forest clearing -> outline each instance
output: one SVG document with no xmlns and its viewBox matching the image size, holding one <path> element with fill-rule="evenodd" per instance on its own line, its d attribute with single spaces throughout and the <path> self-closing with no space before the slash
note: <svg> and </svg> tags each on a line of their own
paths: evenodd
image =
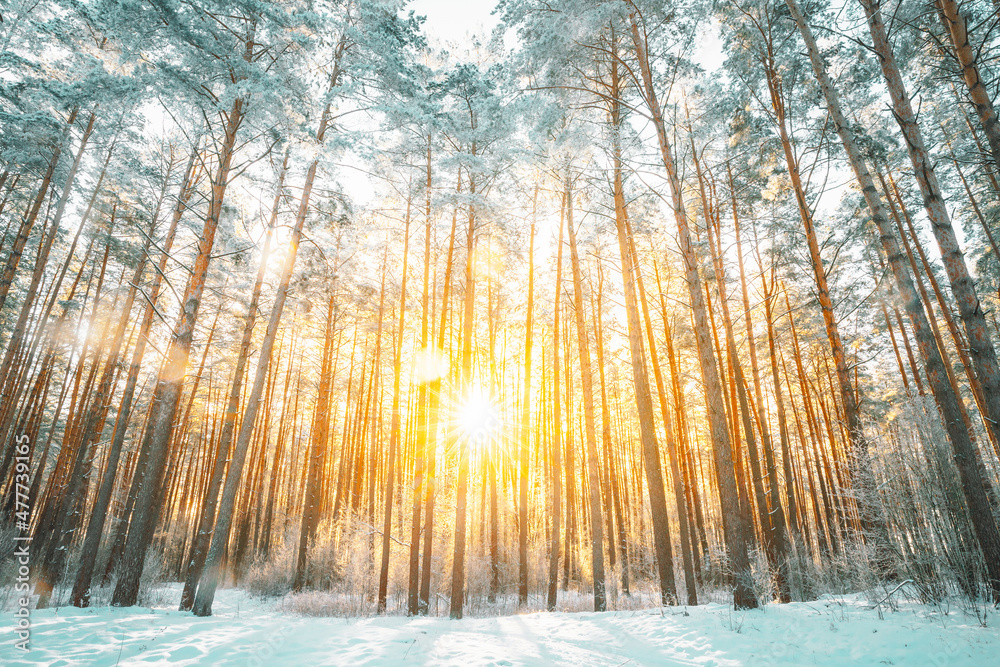
<svg viewBox="0 0 1000 667">
<path fill-rule="evenodd" d="M 983 0 L 506 0 L 482 5 L 436 0 L 10 0 L 0 7 L 0 501 L 0 664 L 175 664 L 985 664 L 996 658 L 1000 585 L 1000 126 L 997 115 L 1000 2 Z"/>
</svg>

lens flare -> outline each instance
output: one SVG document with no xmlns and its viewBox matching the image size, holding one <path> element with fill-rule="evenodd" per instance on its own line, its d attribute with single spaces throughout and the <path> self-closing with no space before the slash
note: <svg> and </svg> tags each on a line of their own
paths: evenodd
<svg viewBox="0 0 1000 667">
<path fill-rule="evenodd" d="M 469 392 L 459 407 L 456 415 L 460 431 L 468 440 L 475 444 L 486 444 L 496 439 L 500 433 L 501 423 L 500 414 L 494 401 L 488 392 L 480 387 L 474 387 Z"/>
</svg>

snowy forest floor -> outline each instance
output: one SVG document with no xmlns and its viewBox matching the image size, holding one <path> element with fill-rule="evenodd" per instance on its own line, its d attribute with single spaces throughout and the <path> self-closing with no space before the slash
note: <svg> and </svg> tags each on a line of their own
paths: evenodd
<svg viewBox="0 0 1000 667">
<path fill-rule="evenodd" d="M 80 609 L 63 607 L 32 612 L 31 651 L 15 650 L 11 631 L 0 642 L 0 664 L 7 666 L 228 665 L 306 666 L 319 665 L 571 665 L 575 667 L 594 665 L 991 665 L 1000 653 L 1000 620 L 993 609 L 978 614 L 957 605 L 936 607 L 904 602 L 875 608 L 858 595 L 835 596 L 738 613 L 716 602 L 699 606 L 598 613 L 534 613 L 456 621 L 441 617 L 410 618 L 399 616 L 355 618 L 316 617 L 289 612 L 288 599 L 256 599 L 237 589 L 219 590 L 213 617 L 199 618 L 175 610 L 179 585 L 167 585 L 154 592 L 154 607 Z"/>
</svg>

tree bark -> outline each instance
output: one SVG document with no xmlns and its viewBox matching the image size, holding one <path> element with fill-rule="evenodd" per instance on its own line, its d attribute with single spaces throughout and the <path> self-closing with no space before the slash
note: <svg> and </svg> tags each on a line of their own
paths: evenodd
<svg viewBox="0 0 1000 667">
<path fill-rule="evenodd" d="M 951 39 L 955 56 L 961 72 L 961 76 L 968 89 L 969 95 L 988 141 L 991 155 L 996 167 L 1000 167 L 1000 124 L 991 99 L 980 74 L 977 52 L 972 46 L 966 20 L 961 11 L 958 0 L 936 0 L 941 20 Z"/>
<path fill-rule="evenodd" d="M 528 497 L 530 446 L 530 423 L 531 389 L 534 295 L 534 257 L 537 202 L 539 186 L 535 185 L 532 203 L 532 216 L 529 237 L 527 299 L 525 322 L 525 330 L 523 372 L 523 382 L 520 425 L 519 452 L 518 527 L 518 605 L 522 607 L 528 603 Z"/>
<path fill-rule="evenodd" d="M 680 182 L 653 82 L 652 71 L 646 50 L 647 42 L 640 30 L 637 15 L 633 10 L 629 17 L 633 43 L 640 68 L 644 100 L 650 111 L 656 131 L 663 164 L 667 172 L 672 192 L 672 203 L 694 318 L 698 352 L 704 382 L 717 479 L 721 502 L 726 543 L 734 574 L 734 605 L 737 609 L 758 607 L 758 603 L 751 589 L 748 545 L 752 532 L 747 515 L 739 510 L 738 489 L 733 462 L 733 453 L 725 418 L 722 386 L 712 345 L 708 318 L 697 260 L 684 207 Z"/>
<path fill-rule="evenodd" d="M 977 537 L 982 548 L 994 598 L 1000 597 L 1000 536 L 985 493 L 976 459 L 977 452 L 961 419 L 958 400 L 947 380 L 943 362 L 898 244 L 869 170 L 862 157 L 855 135 L 841 109 L 839 100 L 809 27 L 795 0 L 785 0 L 804 40 L 812 66 L 836 129 L 839 135 L 879 233 L 881 243 L 887 256 L 925 364 L 926 375 L 942 414 L 959 470 L 963 491 Z M 874 17 L 876 27 L 881 25 L 880 18 Z"/>
<path fill-rule="evenodd" d="M 283 187 L 288 165 L 288 151 L 286 150 L 279 173 L 277 186 L 266 230 L 255 282 L 252 289 L 239 350 L 233 372 L 233 379 L 224 415 L 222 427 L 212 466 L 211 472 L 194 536 L 179 608 L 183 612 L 192 608 L 210 543 L 219 493 L 225 472 L 225 465 L 229 458 L 230 445 L 240 409 L 243 383 L 259 306 L 260 296 L 271 252 L 272 239 L 281 201 L 284 195 Z"/>
<path fill-rule="evenodd" d="M 112 600 L 113 606 L 132 606 L 136 604 L 147 549 L 151 541 L 160 506 L 160 495 L 173 425 L 188 363 L 193 336 L 229 178 L 238 132 L 245 113 L 245 99 L 238 96 L 229 111 L 217 169 L 213 179 L 210 206 L 200 237 L 188 287 L 182 300 L 182 310 L 173 330 L 164 365 L 159 375 L 152 405 L 152 417 L 143 438 L 143 448 L 148 451 L 148 458 L 141 478 L 143 491 L 136 499 L 122 556 L 119 577 Z M 247 39 L 248 50 L 252 50 L 253 37 Z"/>
<path fill-rule="evenodd" d="M 552 387 L 551 393 L 553 404 L 550 480 L 552 497 L 550 509 L 551 515 L 551 525 L 549 529 L 548 579 L 546 607 L 548 611 L 555 611 L 557 603 L 562 512 L 562 481 L 561 477 L 562 459 L 562 404 L 560 398 L 560 357 L 559 352 L 563 254 L 563 232 L 565 221 L 565 197 L 561 205 L 557 249 L 556 277 L 553 302 L 553 354 Z"/>
<path fill-rule="evenodd" d="M 380 568 L 377 603 L 377 614 L 385 613 L 388 581 L 389 561 L 391 545 L 392 513 L 394 502 L 394 487 L 397 464 L 397 458 L 401 437 L 400 432 L 401 410 L 400 404 L 402 349 L 403 343 L 406 306 L 407 272 L 411 215 L 410 210 L 410 200 L 408 196 L 404 227 L 404 243 L 401 273 L 401 289 L 398 324 L 395 334 L 396 343 L 393 364 L 393 391 L 389 449 L 386 467 L 383 523 Z"/>
<path fill-rule="evenodd" d="M 591 359 L 586 325 L 584 317 L 583 282 L 573 220 L 573 194 L 571 177 L 568 173 L 565 179 L 566 219 L 570 250 L 574 289 L 574 307 L 583 397 L 587 463 L 587 474 L 591 531 L 593 583 L 594 589 L 594 611 L 605 611 L 607 607 L 603 551 L 604 541 L 595 421 Z"/>
<path fill-rule="evenodd" d="M 906 143 L 907 150 L 922 197 L 966 332 L 970 352 L 986 401 L 986 421 L 993 432 L 995 441 L 1000 441 L 1000 367 L 987 325 L 985 315 L 956 236 L 936 175 L 934 166 L 926 149 L 921 132 L 888 38 L 881 14 L 881 0 L 860 0 L 866 14 L 873 44 L 892 102 L 893 111 Z M 990 127 L 998 130 L 995 119 Z"/>
</svg>

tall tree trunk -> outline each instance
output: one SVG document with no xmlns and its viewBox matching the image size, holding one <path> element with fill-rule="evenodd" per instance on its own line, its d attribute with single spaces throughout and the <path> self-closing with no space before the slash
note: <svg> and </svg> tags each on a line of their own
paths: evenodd
<svg viewBox="0 0 1000 667">
<path fill-rule="evenodd" d="M 539 186 L 535 185 L 532 203 L 532 215 L 529 237 L 527 299 L 525 322 L 525 332 L 520 427 L 519 451 L 518 528 L 518 605 L 524 607 L 528 601 L 528 497 L 530 446 L 530 426 L 532 351 L 533 333 L 534 291 L 534 257 L 537 202 Z"/>
<path fill-rule="evenodd" d="M 442 377 L 436 377 L 432 382 L 430 388 L 430 427 L 431 441 L 428 446 L 427 477 L 425 503 L 424 548 L 419 595 L 421 613 L 425 615 L 429 612 L 430 588 L 435 503 L 436 463 L 436 441 L 442 389 Z M 443 355 L 447 327 L 457 226 L 458 208 L 457 203 L 453 211 L 442 293 L 441 310 L 435 354 Z M 458 171 L 456 192 L 460 193 L 462 189 L 461 169 Z"/>
<path fill-rule="evenodd" d="M 407 614 L 412 616 L 419 613 L 419 580 L 421 516 L 425 469 L 428 452 L 428 384 L 432 378 L 426 376 L 418 378 L 416 452 L 416 458 L 412 494 L 413 501 L 409 557 Z M 432 160 L 431 135 L 428 131 L 426 153 L 425 208 L 424 270 L 421 303 L 421 333 L 419 354 L 423 355 L 429 373 L 435 374 L 439 371 L 431 366 L 436 360 L 429 347 L 429 322 L 431 315 L 429 311 L 432 221 Z"/>
<path fill-rule="evenodd" d="M 685 483 L 680 470 L 678 454 L 663 376 L 661 369 L 638 255 L 631 226 L 626 216 L 626 230 L 629 240 L 632 265 L 644 323 L 646 338 L 649 348 L 649 356 L 655 379 L 664 428 L 664 433 L 675 501 L 677 507 L 680 532 L 685 583 L 688 605 L 697 605 L 697 592 L 688 518 Z"/>
<path fill-rule="evenodd" d="M 561 478 L 562 458 L 562 421 L 560 393 L 560 309 L 562 288 L 563 246 L 563 232 L 565 221 L 566 202 L 564 195 L 561 201 L 557 248 L 556 275 L 553 302 L 553 342 L 552 351 L 553 359 L 552 382 L 552 436 L 550 460 L 551 506 L 551 525 L 549 529 L 548 575 L 546 605 L 547 611 L 555 611 L 557 603 L 562 512 L 562 482 Z"/>
<path fill-rule="evenodd" d="M 980 73 L 977 51 L 971 44 L 966 19 L 957 0 L 936 0 L 940 18 L 951 39 L 955 57 L 959 66 L 962 78 L 968 89 L 969 95 L 988 141 L 991 155 L 996 167 L 1000 167 L 1000 124 L 991 99 Z"/>
<path fill-rule="evenodd" d="M 402 352 L 406 306 L 407 272 L 411 215 L 411 205 L 409 195 L 407 201 L 404 228 L 404 245 L 401 272 L 401 288 L 398 325 L 395 334 L 396 341 L 393 364 L 393 391 L 389 449 L 386 467 L 383 524 L 377 604 L 377 614 L 385 613 L 388 581 L 392 523 L 392 511 L 394 503 L 394 486 L 396 474 L 398 451 L 400 447 L 401 410 L 400 403 Z"/>
<path fill-rule="evenodd" d="M 610 566 L 614 569 L 616 560 L 614 556 L 616 547 L 619 553 L 620 581 L 621 591 L 625 596 L 630 597 L 629 566 L 627 548 L 627 528 L 625 524 L 617 462 L 612 435 L 612 419 L 606 381 L 604 349 L 604 331 L 602 316 L 604 277 L 600 260 L 597 265 L 598 285 L 594 308 L 594 318 L 596 329 L 595 341 L 599 374 L 601 385 L 602 411 L 602 440 L 608 488 L 605 502 L 611 504 L 611 509 L 607 512 L 610 537 L 609 542 L 609 554 Z M 616 530 L 611 530 L 612 524 Z"/>
<path fill-rule="evenodd" d="M 619 67 L 616 37 L 612 33 L 611 90 L 611 130 L 613 134 L 613 193 L 617 238 L 622 265 L 621 269 L 625 298 L 629 343 L 640 428 L 640 438 L 643 454 L 642 458 L 649 495 L 658 580 L 662 604 L 675 604 L 677 599 L 676 584 L 674 577 L 672 549 L 662 469 L 655 429 L 655 421 L 649 384 L 636 289 L 636 268 L 632 263 L 627 227 L 628 216 L 622 177 L 620 130 L 623 121 L 621 114 Z M 639 59 L 648 66 L 641 43 Z M 637 26 L 633 22 L 633 32 L 638 40 Z"/>
<path fill-rule="evenodd" d="M 461 619 L 463 614 L 465 591 L 465 565 L 467 506 L 470 448 L 466 438 L 462 437 L 458 444 L 458 468 L 456 498 L 455 536 L 451 585 L 450 618 Z M 476 211 L 474 203 L 469 203 L 466 249 L 465 286 L 461 359 L 461 386 L 463 394 L 467 395 L 473 388 L 473 347 L 475 288 L 475 253 Z M 477 195 L 475 174 L 469 174 L 469 192 L 472 197 Z M 477 150 L 475 140 L 470 153 L 475 157 Z"/>
<path fill-rule="evenodd" d="M 647 42 L 640 30 L 637 14 L 633 11 L 629 18 L 633 43 L 641 73 L 643 96 L 651 114 L 656 131 L 663 164 L 667 172 L 672 192 L 672 205 L 678 230 L 678 239 L 683 257 L 695 323 L 697 345 L 705 390 L 727 548 L 734 573 L 734 607 L 739 608 L 756 608 L 758 603 L 751 589 L 748 543 L 753 533 L 747 515 L 740 511 L 737 482 L 733 461 L 733 453 L 725 418 L 722 387 L 716 358 L 713 351 L 707 311 L 695 252 L 682 199 L 681 185 L 671 150 L 662 113 L 654 87 L 651 64 L 647 55 Z"/>
<path fill-rule="evenodd" d="M 277 186 L 266 230 L 257 273 L 247 310 L 242 337 L 233 373 L 233 379 L 224 415 L 221 433 L 213 460 L 211 472 L 194 536 L 179 608 L 182 612 L 192 609 L 198 584 L 201 577 L 211 538 L 219 492 L 222 482 L 241 403 L 241 396 L 259 304 L 260 296 L 270 257 L 273 232 L 283 195 L 283 188 L 288 166 L 288 153 L 286 149 L 279 173 Z"/>
<path fill-rule="evenodd" d="M 878 230 L 882 246 L 887 256 L 925 364 L 927 377 L 944 420 L 960 475 L 963 491 L 977 537 L 983 552 L 994 598 L 1000 597 L 1000 536 L 982 484 L 982 479 L 976 462 L 977 452 L 961 419 L 958 399 L 947 380 L 943 362 L 898 244 L 869 170 L 862 157 L 855 135 L 841 109 L 839 100 L 809 27 L 795 0 L 785 0 L 793 19 L 798 26 L 830 114 Z"/>
<path fill-rule="evenodd" d="M 796 549 L 802 544 L 797 514 L 799 503 L 795 488 L 795 479 L 792 468 L 791 457 L 791 447 L 785 407 L 778 366 L 777 336 L 775 329 L 774 302 L 776 296 L 774 271 L 776 266 L 772 264 L 770 282 L 764 274 L 762 265 L 761 281 L 764 293 L 765 320 L 767 325 L 768 349 L 772 383 L 778 422 L 781 445 L 782 465 L 785 482 L 786 499 L 788 506 L 787 518 L 790 531 L 792 535 L 791 542 Z M 777 478 L 771 478 L 771 486 L 777 486 Z"/>
<path fill-rule="evenodd" d="M 143 491 L 137 496 L 122 557 L 119 577 L 112 600 L 114 606 L 132 606 L 136 604 L 147 549 L 151 541 L 160 506 L 160 495 L 173 425 L 188 363 L 193 336 L 226 191 L 239 128 L 245 113 L 245 99 L 237 97 L 228 113 L 224 137 L 220 147 L 219 162 L 213 181 L 209 210 L 201 233 L 188 287 L 182 301 L 182 310 L 173 330 L 164 365 L 158 378 L 152 405 L 152 417 L 143 438 L 143 447 L 149 453 L 141 479 Z M 252 54 L 253 30 L 252 26 L 247 41 L 247 52 Z"/>
<path fill-rule="evenodd" d="M 306 555 L 307 545 L 314 539 L 321 512 L 322 498 L 320 491 L 321 483 L 321 472 L 326 452 L 327 441 L 329 436 L 328 415 L 330 407 L 329 392 L 331 370 L 330 361 L 336 302 L 335 293 L 331 293 L 328 300 L 320 383 L 321 394 L 318 398 L 307 458 L 304 482 L 305 490 L 300 525 L 296 564 L 292 587 L 293 591 L 301 591 L 306 582 Z"/>
<path fill-rule="evenodd" d="M 920 128 L 891 48 L 881 14 L 881 0 L 860 0 L 866 13 L 875 51 L 891 98 L 894 114 L 905 140 L 908 153 L 923 200 L 966 332 L 970 352 L 986 401 L 986 421 L 993 432 L 995 441 L 1000 441 L 1000 367 L 987 325 L 985 315 L 956 236 L 936 175 L 934 166 L 924 144 Z M 994 119 L 990 126 L 994 131 L 1000 131 Z"/>
<path fill-rule="evenodd" d="M 571 176 L 567 173 L 565 181 L 566 219 L 571 255 L 571 260 L 574 288 L 574 305 L 583 398 L 587 462 L 586 461 L 591 531 L 593 583 L 594 589 L 594 611 L 605 611 L 607 607 L 604 565 L 604 538 L 596 434 L 590 349 L 584 314 L 583 281 L 573 221 L 573 196 Z"/>
</svg>

